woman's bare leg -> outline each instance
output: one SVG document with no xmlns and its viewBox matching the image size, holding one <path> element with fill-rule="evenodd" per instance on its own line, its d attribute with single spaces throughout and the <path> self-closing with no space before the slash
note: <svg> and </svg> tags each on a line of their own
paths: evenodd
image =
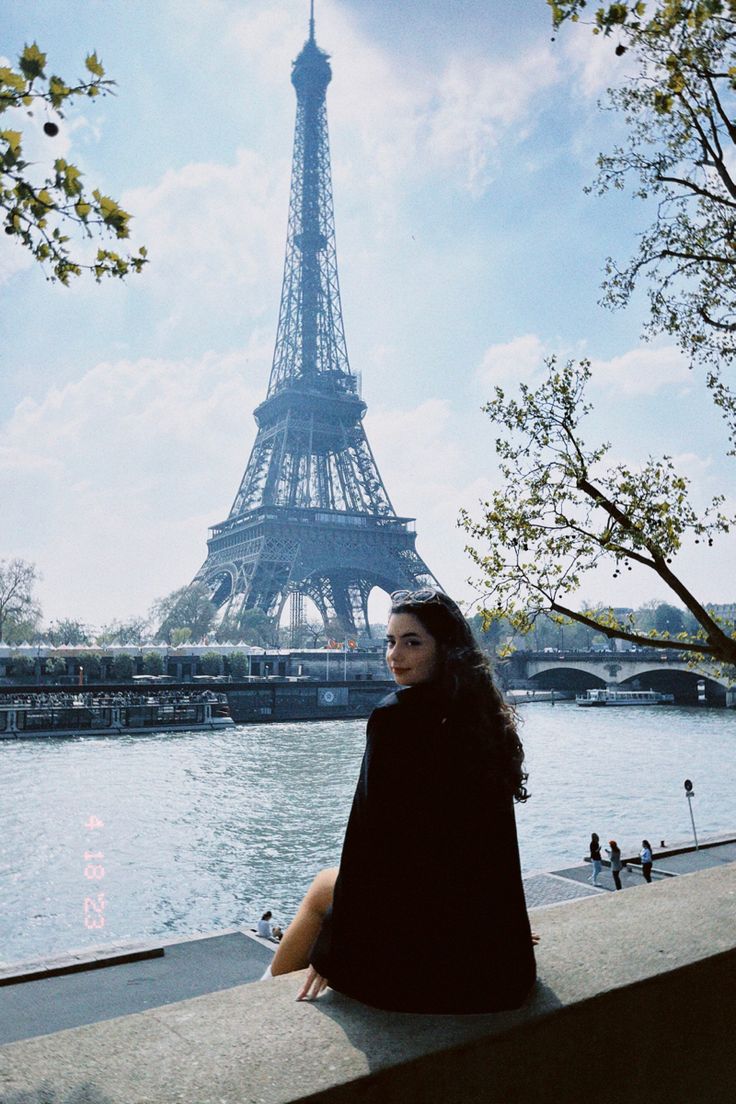
<svg viewBox="0 0 736 1104">
<path fill-rule="evenodd" d="M 309 952 L 319 932 L 325 913 L 332 903 L 334 887 L 339 868 L 330 868 L 321 871 L 315 878 L 305 896 L 294 919 L 287 928 L 273 958 L 271 970 L 273 976 L 279 975 L 306 968 L 309 964 Z"/>
</svg>

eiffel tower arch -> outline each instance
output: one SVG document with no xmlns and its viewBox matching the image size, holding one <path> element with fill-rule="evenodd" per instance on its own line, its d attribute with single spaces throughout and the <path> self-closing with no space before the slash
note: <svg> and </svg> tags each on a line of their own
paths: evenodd
<svg viewBox="0 0 736 1104">
<path fill-rule="evenodd" d="M 332 77 L 328 55 L 316 45 L 312 4 L 308 39 L 293 65 L 291 77 L 297 101 L 286 252 L 276 342 L 267 395 L 253 413 L 259 430 L 228 518 L 211 527 L 206 560 L 192 582 L 207 586 L 222 625 L 238 630 L 245 610 L 259 609 L 278 621 L 288 599 L 292 596 L 292 626 L 307 597 L 314 603 L 325 622 L 335 618 L 346 633 L 368 629 L 368 597 L 374 586 L 386 591 L 439 584 L 416 550 L 415 519 L 397 516 L 382 480 L 362 423 L 367 407 L 360 394 L 360 379 L 350 368 L 344 331 L 338 276 L 325 91 Z"/>
</svg>

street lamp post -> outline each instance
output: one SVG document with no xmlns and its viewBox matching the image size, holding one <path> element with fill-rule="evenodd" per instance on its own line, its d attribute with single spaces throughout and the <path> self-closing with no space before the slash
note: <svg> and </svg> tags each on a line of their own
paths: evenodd
<svg viewBox="0 0 736 1104">
<path fill-rule="evenodd" d="M 692 807 L 692 799 L 694 796 L 693 784 L 689 778 L 684 781 L 684 787 L 688 803 L 694 838 L 695 844 L 695 849 L 698 851 L 699 847 Z"/>
</svg>

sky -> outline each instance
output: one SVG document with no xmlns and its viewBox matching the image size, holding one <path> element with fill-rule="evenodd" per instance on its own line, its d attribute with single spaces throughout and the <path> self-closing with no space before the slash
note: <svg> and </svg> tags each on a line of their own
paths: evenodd
<svg viewBox="0 0 736 1104">
<path fill-rule="evenodd" d="M 190 581 L 205 557 L 208 527 L 227 518 L 256 434 L 252 410 L 265 396 L 275 338 L 285 241 L 295 106 L 289 70 L 307 35 L 308 0 L 28 0 L 5 6 L 0 54 L 11 61 L 32 40 L 48 55 L 50 70 L 71 80 L 93 49 L 117 84 L 116 94 L 71 108 L 54 140 L 43 136 L 44 111 L 24 121 L 26 154 L 41 165 L 61 155 L 80 166 L 90 186 L 111 194 L 133 213 L 131 245 L 146 244 L 151 264 L 126 282 L 80 279 L 68 288 L 53 284 L 14 240 L 0 236 L 0 559 L 18 556 L 37 564 L 43 619 L 76 618 L 94 626 L 146 614 L 155 600 Z M 461 505 L 473 513 L 497 482 L 493 426 L 481 409 L 495 387 L 540 380 L 545 355 L 590 357 L 594 364 L 589 440 L 612 442 L 612 456 L 637 464 L 651 454 L 672 454 L 691 478 L 696 503 L 722 491 L 735 510 L 726 435 L 701 380 L 667 339 L 642 343 L 643 296 L 616 314 L 598 305 L 606 256 L 627 260 L 647 222 L 647 207 L 624 193 L 603 198 L 583 192 L 595 175 L 595 156 L 622 138 L 621 121 L 597 106 L 605 90 L 632 64 L 582 26 L 566 28 L 553 39 L 545 0 L 401 0 L 316 0 L 316 38 L 330 56 L 334 76 L 327 93 L 341 295 L 351 367 L 361 378 L 369 440 L 397 514 L 417 518 L 417 549 L 449 594 L 470 601 L 474 572 L 457 519 Z M 675 566 L 703 601 L 732 601 L 733 542 L 724 537 L 712 548 L 684 548 Z M 631 572 L 614 584 L 608 571 L 587 579 L 579 599 L 633 606 L 667 594 L 648 573 Z M 385 602 L 376 597 L 370 608 L 379 619 Z"/>
</svg>

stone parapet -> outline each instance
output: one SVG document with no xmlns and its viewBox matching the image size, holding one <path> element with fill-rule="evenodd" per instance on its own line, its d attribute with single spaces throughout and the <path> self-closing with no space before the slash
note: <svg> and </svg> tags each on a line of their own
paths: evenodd
<svg viewBox="0 0 736 1104">
<path fill-rule="evenodd" d="M 545 1104 L 680 1104 L 731 1104 L 736 1097 L 736 1059 L 732 1041 L 736 979 L 736 864 L 535 913 L 533 921 L 542 938 L 538 951 L 539 983 L 527 1006 L 513 1013 L 464 1017 L 387 1014 L 330 992 L 314 1003 L 295 1002 L 300 974 L 230 989 L 137 1014 L 0 1047 L 0 1104 L 39 1104 L 46 1100 L 87 1104 L 285 1104 L 300 1101 L 329 1104 Z M 448 953 L 457 958 L 458 969 L 472 969 L 473 956 L 482 953 L 481 932 L 472 944 L 448 936 Z"/>
</svg>

